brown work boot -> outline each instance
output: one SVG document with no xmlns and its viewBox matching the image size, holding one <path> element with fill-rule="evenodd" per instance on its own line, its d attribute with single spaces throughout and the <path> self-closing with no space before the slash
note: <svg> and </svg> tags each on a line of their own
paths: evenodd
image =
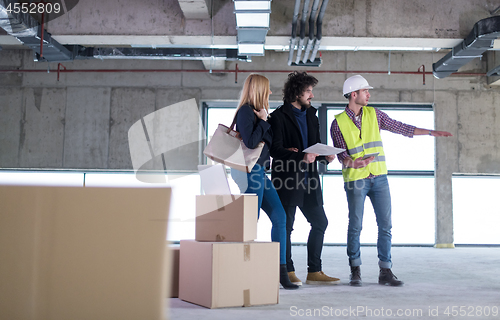
<svg viewBox="0 0 500 320">
<path fill-rule="evenodd" d="M 306 281 L 306 284 L 330 284 L 335 285 L 340 283 L 340 279 L 332 277 L 327 276 L 323 271 L 320 271 L 316 272 L 312 272 L 308 273 Z"/>
<path fill-rule="evenodd" d="M 398 280 L 396 276 L 392 273 L 391 269 L 387 268 L 380 268 L 379 279 L 379 284 L 383 285 L 396 286 L 403 286 L 404 282 L 400 280 Z"/>
<path fill-rule="evenodd" d="M 288 274 L 290 281 L 291 282 L 296 285 L 302 285 L 302 281 L 296 276 L 294 271 L 290 271 L 292 272 L 288 272 Z"/>
<path fill-rule="evenodd" d="M 354 266 L 356 267 L 351 267 L 351 272 L 349 285 L 354 286 L 362 286 L 362 284 L 360 268 L 359 266 Z"/>
</svg>

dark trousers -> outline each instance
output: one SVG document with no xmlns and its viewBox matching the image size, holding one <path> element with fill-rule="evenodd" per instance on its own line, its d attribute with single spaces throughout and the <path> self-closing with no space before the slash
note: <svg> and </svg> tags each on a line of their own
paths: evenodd
<svg viewBox="0 0 500 320">
<path fill-rule="evenodd" d="M 328 221 L 324 210 L 323 205 L 310 204 L 304 198 L 304 206 L 298 206 L 311 226 L 307 243 L 308 272 L 317 272 L 322 270 L 321 260 L 321 256 L 325 231 L 328 225 Z M 288 272 L 295 271 L 292 258 L 291 247 L 291 232 L 293 231 L 294 219 L 295 221 L 296 206 L 284 206 L 287 218 L 286 223 L 287 238 L 286 241 L 286 259 Z M 306 199 L 309 195 L 305 195 Z"/>
</svg>

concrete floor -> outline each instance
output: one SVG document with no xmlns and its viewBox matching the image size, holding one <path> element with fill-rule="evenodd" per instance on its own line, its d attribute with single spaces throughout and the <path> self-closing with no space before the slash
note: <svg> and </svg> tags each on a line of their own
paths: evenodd
<svg viewBox="0 0 500 320">
<path fill-rule="evenodd" d="M 328 275 L 340 278 L 342 283 L 335 286 L 303 285 L 298 291 L 280 290 L 280 302 L 276 305 L 215 309 L 207 309 L 175 298 L 169 299 L 169 319 L 218 319 L 291 319 L 295 318 L 380 319 L 500 319 L 500 283 L 498 277 L 500 270 L 500 247 L 460 247 L 453 249 L 437 249 L 430 247 L 393 247 L 393 271 L 397 277 L 405 282 L 404 287 L 389 287 L 378 285 L 377 251 L 375 247 L 362 247 L 362 287 L 352 287 L 348 286 L 349 272 L 345 246 L 334 247 L 328 246 L 323 249 L 323 271 Z M 306 246 L 294 246 L 292 250 L 296 267 L 296 274 L 305 282 L 306 274 Z"/>
</svg>

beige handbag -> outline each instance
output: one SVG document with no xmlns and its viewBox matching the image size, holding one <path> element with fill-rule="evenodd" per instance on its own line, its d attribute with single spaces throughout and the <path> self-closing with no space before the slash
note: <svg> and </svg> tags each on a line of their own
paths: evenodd
<svg viewBox="0 0 500 320">
<path fill-rule="evenodd" d="M 236 121 L 234 121 L 229 128 L 223 124 L 219 124 L 210 141 L 203 152 L 206 156 L 215 161 L 226 165 L 232 168 L 249 173 L 258 160 L 264 146 L 264 142 L 260 141 L 256 148 L 252 149 L 246 147 L 240 136 L 239 132 L 233 130 Z"/>
</svg>

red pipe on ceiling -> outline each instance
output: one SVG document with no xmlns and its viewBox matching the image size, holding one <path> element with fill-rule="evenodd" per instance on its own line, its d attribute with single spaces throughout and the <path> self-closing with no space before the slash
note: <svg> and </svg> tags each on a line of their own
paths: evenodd
<svg viewBox="0 0 500 320">
<path fill-rule="evenodd" d="M 14 70 L 0 70 L 0 73 L 22 73 L 57 72 L 57 79 L 59 82 L 59 77 L 61 73 L 124 73 L 128 72 L 133 73 L 157 73 L 161 72 L 170 73 L 192 73 L 235 73 L 235 83 L 237 83 L 237 79 L 238 73 L 259 73 L 263 74 L 270 73 L 289 73 L 294 70 L 245 70 L 239 69 L 237 65 L 234 70 L 216 70 L 194 69 L 72 69 L 67 69 L 60 64 L 58 64 L 57 70 L 20 69 Z M 336 74 L 388 74 L 387 71 L 352 70 L 304 70 L 309 73 Z M 414 72 L 410 71 L 391 71 L 391 74 L 414 75 L 423 75 L 423 83 L 425 86 L 425 75 L 433 75 L 433 72 L 426 72 L 424 67 L 420 66 L 418 70 Z M 486 73 L 470 73 L 462 72 L 453 74 L 450 76 L 486 76 Z M 65 69 L 61 69 L 62 66 Z"/>
</svg>

